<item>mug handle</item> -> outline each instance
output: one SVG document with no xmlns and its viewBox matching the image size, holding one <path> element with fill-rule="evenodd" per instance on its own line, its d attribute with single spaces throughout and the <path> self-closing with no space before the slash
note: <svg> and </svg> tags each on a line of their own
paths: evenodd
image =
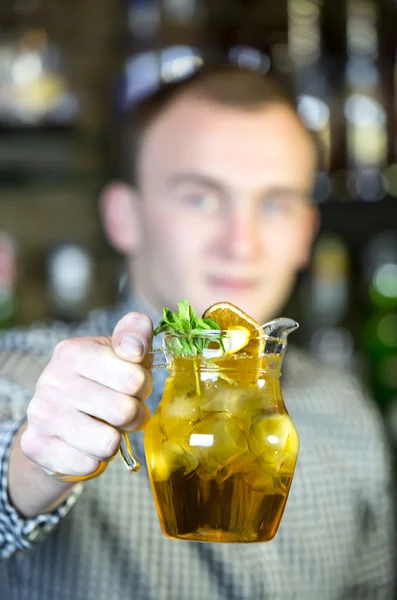
<svg viewBox="0 0 397 600">
<path fill-rule="evenodd" d="M 119 451 L 119 453 L 129 473 L 138 472 L 140 468 L 140 464 L 135 455 L 130 442 L 128 434 L 125 431 L 121 431 L 122 436 Z M 162 369 L 168 367 L 168 363 L 167 356 L 164 350 L 159 348 L 149 352 L 148 354 L 152 357 L 152 369 Z"/>
</svg>

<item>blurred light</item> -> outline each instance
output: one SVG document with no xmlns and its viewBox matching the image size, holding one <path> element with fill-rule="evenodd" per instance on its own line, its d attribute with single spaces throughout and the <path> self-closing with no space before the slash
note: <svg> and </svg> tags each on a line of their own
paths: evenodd
<svg viewBox="0 0 397 600">
<path fill-rule="evenodd" d="M 50 256 L 49 263 L 49 279 L 52 290 L 57 301 L 60 305 L 82 301 L 85 297 L 91 284 L 92 276 L 93 262 L 89 253 L 83 248 L 77 245 L 71 244 L 64 244 L 56 248 Z"/>
<path fill-rule="evenodd" d="M 386 346 L 392 348 L 397 347 L 397 314 L 390 314 L 383 317 L 379 322 L 377 328 L 377 332 L 379 340 Z"/>
<path fill-rule="evenodd" d="M 354 55 L 356 54 L 370 58 L 376 58 L 378 53 L 378 40 L 376 28 L 377 11 L 375 3 L 370 0 L 350 0 L 347 4 L 347 44 L 348 54 Z"/>
<path fill-rule="evenodd" d="M 288 31 L 289 53 L 291 58 L 298 67 L 307 65 L 316 61 L 320 55 L 320 38 L 319 15 L 321 2 L 318 0 L 289 0 L 288 5 Z"/>
<path fill-rule="evenodd" d="M 16 59 L 12 67 L 12 78 L 17 85 L 26 85 L 36 80 L 42 74 L 42 61 L 40 55 L 34 52 L 26 52 Z"/>
<path fill-rule="evenodd" d="M 351 126 L 348 130 L 348 141 L 349 163 L 359 168 L 381 168 L 386 160 L 387 150 L 387 136 L 384 127 L 375 123 L 373 127 L 361 127 Z"/>
<path fill-rule="evenodd" d="M 361 127 L 367 127 L 372 125 L 375 123 L 384 124 L 386 121 L 386 114 L 384 109 L 378 101 L 366 95 L 354 93 L 350 95 L 345 104 L 345 115 L 348 121 L 352 124 Z"/>
<path fill-rule="evenodd" d="M 351 19 L 351 21 L 348 20 L 347 31 L 347 38 L 348 54 L 364 56 L 368 58 L 375 59 L 378 54 L 377 45 L 378 47 L 378 40 L 376 31 L 372 25 L 360 19 Z"/>
<path fill-rule="evenodd" d="M 350 173 L 348 179 L 348 186 L 352 196 L 356 196 L 365 201 L 378 201 L 385 197 L 387 192 L 386 189 L 386 183 L 382 173 L 375 169 L 364 169 Z"/>
<path fill-rule="evenodd" d="M 383 231 L 370 239 L 363 252 L 363 264 L 368 278 L 372 279 L 375 272 L 379 267 L 385 264 L 397 264 L 397 230 L 393 229 L 389 230 Z"/>
<path fill-rule="evenodd" d="M 389 166 L 384 170 L 384 176 L 386 184 L 387 191 L 391 196 L 397 197 L 397 164 L 393 164 Z"/>
<path fill-rule="evenodd" d="M 203 61 L 198 50 L 188 46 L 172 46 L 161 51 L 161 76 L 163 80 L 167 82 L 179 80 L 189 76 L 203 64 Z"/>
<path fill-rule="evenodd" d="M 172 18 L 175 21 L 182 24 L 187 24 L 191 23 L 194 19 L 196 11 L 196 0 L 164 0 L 164 8 L 168 16 Z"/>
<path fill-rule="evenodd" d="M 375 88 L 379 82 L 379 72 L 375 64 L 361 57 L 351 57 L 348 61 L 346 69 L 346 78 L 349 85 L 353 87 L 363 86 L 371 88 Z"/>
<path fill-rule="evenodd" d="M 52 117 L 55 122 L 63 123 L 70 122 L 78 116 L 80 111 L 80 104 L 78 99 L 71 93 L 65 92 L 62 96 L 61 101 L 58 106 L 55 106 L 52 111 Z"/>
<path fill-rule="evenodd" d="M 375 271 L 374 278 L 374 286 L 378 293 L 383 296 L 387 298 L 397 298 L 397 264 L 389 263 L 381 266 Z"/>
<path fill-rule="evenodd" d="M 300 26 L 295 25 L 290 27 L 289 32 L 289 54 L 294 61 L 300 65 L 309 64 L 315 61 L 320 55 L 320 36 L 318 31 L 312 27 Z"/>
<path fill-rule="evenodd" d="M 310 25 L 318 19 L 319 15 L 319 3 L 315 0 L 290 0 L 288 6 L 288 14 L 290 19 L 296 23 L 300 25 Z"/>
<path fill-rule="evenodd" d="M 139 100 L 157 89 L 160 81 L 160 62 L 158 53 L 151 51 L 138 54 L 129 60 L 126 66 L 126 95 L 125 102 L 128 104 Z"/>
<path fill-rule="evenodd" d="M 151 51 L 138 54 L 129 60 L 126 66 L 126 83 L 125 102 L 128 104 L 138 101 L 156 91 L 159 87 L 162 80 L 168 82 L 177 81 L 189 76 L 202 65 L 203 62 L 199 52 L 193 47 L 180 45 L 168 47 L 161 51 Z"/>
<path fill-rule="evenodd" d="M 264 73 L 268 72 L 270 68 L 270 58 L 258 50 L 247 46 L 233 46 L 229 52 L 229 59 L 241 67 L 243 67 Z"/>
<path fill-rule="evenodd" d="M 366 94 L 352 93 L 346 101 L 344 110 L 347 122 L 348 158 L 350 165 L 362 168 L 370 167 L 378 169 L 382 167 L 386 161 L 387 153 L 386 111 L 380 102 L 376 99 Z"/>
<path fill-rule="evenodd" d="M 309 129 L 316 131 L 319 131 L 328 125 L 330 118 L 330 111 L 328 105 L 322 100 L 316 97 L 308 95 L 303 95 L 298 98 L 298 110 L 299 114 Z"/>
<path fill-rule="evenodd" d="M 130 4 L 128 12 L 128 27 L 138 39 L 153 38 L 156 34 L 160 26 L 160 8 L 157 0 L 145 0 L 144 2 L 134 0 Z"/>
</svg>

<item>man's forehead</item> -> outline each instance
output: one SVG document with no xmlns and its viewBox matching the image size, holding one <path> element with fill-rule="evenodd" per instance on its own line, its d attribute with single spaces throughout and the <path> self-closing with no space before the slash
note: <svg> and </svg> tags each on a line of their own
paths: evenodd
<svg viewBox="0 0 397 600">
<path fill-rule="evenodd" d="M 289 106 L 279 103 L 253 109 L 238 106 L 221 104 L 200 95 L 191 93 L 186 93 L 180 97 L 174 100 L 155 120 L 147 129 L 143 146 L 147 145 L 151 147 L 151 138 L 156 145 L 163 144 L 169 147 L 172 141 L 174 146 L 181 142 L 189 146 L 208 142 L 209 145 L 218 144 L 237 136 L 242 139 L 236 139 L 235 143 L 243 142 L 267 148 L 266 138 L 276 137 L 288 144 L 292 137 L 296 137 L 303 143 L 310 147 L 312 143 L 308 134 L 298 117 Z"/>
<path fill-rule="evenodd" d="M 279 178 L 279 171 L 285 179 L 286 168 L 309 170 L 314 162 L 314 148 L 309 136 L 291 109 L 281 104 L 253 110 L 221 105 L 194 95 L 186 95 L 176 100 L 157 120 L 148 131 L 142 148 L 141 165 L 143 169 L 151 172 L 155 169 L 158 176 L 162 175 L 161 171 L 176 174 L 180 172 L 194 172 L 198 164 L 201 171 L 214 178 L 222 176 L 230 180 L 238 177 L 260 179 L 262 169 L 271 170 L 275 179 Z"/>
<path fill-rule="evenodd" d="M 220 120 L 241 125 L 245 120 L 245 125 L 252 124 L 268 126 L 277 119 L 282 119 L 287 126 L 305 134 L 305 129 L 297 114 L 285 103 L 281 102 L 271 103 L 262 106 L 248 107 L 234 103 L 222 103 L 210 98 L 198 90 L 197 92 L 186 92 L 173 100 L 156 118 L 152 125 L 148 130 L 158 128 L 158 124 L 173 126 L 177 123 L 187 125 L 197 129 L 204 124 Z"/>
</svg>

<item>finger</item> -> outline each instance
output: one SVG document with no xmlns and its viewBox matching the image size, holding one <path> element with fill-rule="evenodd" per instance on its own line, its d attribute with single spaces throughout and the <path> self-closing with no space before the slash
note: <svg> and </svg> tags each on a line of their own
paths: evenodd
<svg viewBox="0 0 397 600">
<path fill-rule="evenodd" d="M 132 397 L 119 394 L 99 385 L 80 378 L 81 388 L 81 394 L 78 394 L 78 386 L 70 391 L 71 397 L 67 397 L 67 392 L 63 392 L 62 401 L 59 400 L 59 391 L 50 386 L 44 387 L 34 397 L 28 407 L 27 412 L 28 423 L 45 435 L 57 435 L 64 437 L 62 426 L 67 426 L 74 429 L 76 420 L 81 414 L 90 419 L 82 424 L 81 428 L 90 427 L 93 422 L 92 418 L 103 420 L 117 429 L 134 432 L 141 430 L 146 424 L 150 417 L 150 412 L 147 406 L 137 399 Z M 58 402 L 54 404 L 54 397 Z"/>
<path fill-rule="evenodd" d="M 55 473 L 66 474 L 76 476 L 85 476 L 92 475 L 100 468 L 100 461 L 79 451 L 62 440 L 54 437 L 41 437 L 35 436 L 33 431 L 28 427 L 21 437 L 21 449 L 28 458 L 43 468 Z"/>
<path fill-rule="evenodd" d="M 70 410 L 63 412 L 61 420 L 57 421 L 57 425 L 53 429 L 52 435 L 60 438 L 77 450 L 85 454 L 101 461 L 107 461 L 114 457 L 119 448 L 121 439 L 121 433 L 114 427 L 104 422 L 93 418 L 83 413 Z"/>
<path fill-rule="evenodd" d="M 42 401 L 36 402 L 35 413 L 32 409 L 28 410 L 28 420 L 30 431 L 35 431 L 37 437 L 58 437 L 78 450 L 90 456 L 100 460 L 108 460 L 116 454 L 120 443 L 120 434 L 117 429 L 88 415 L 73 409 L 58 409 L 56 417 L 48 418 L 48 413 L 53 406 Z"/>
<path fill-rule="evenodd" d="M 139 396 L 143 390 L 151 387 L 151 372 L 139 364 L 133 364 L 119 358 L 112 349 L 110 341 L 105 338 L 77 338 L 64 341 L 57 345 L 51 362 L 44 371 L 38 382 L 39 386 L 49 384 L 62 389 L 68 385 L 68 381 L 75 372 L 88 380 L 94 381 L 121 393 L 133 396 Z"/>
<path fill-rule="evenodd" d="M 89 382 L 81 378 L 77 389 L 73 391 L 74 395 L 73 405 L 77 410 L 102 420 L 121 430 L 132 432 L 141 430 L 147 423 L 150 418 L 150 412 L 148 407 L 142 403 L 142 399 L 146 398 L 149 394 L 151 390 L 146 390 L 143 398 L 137 398 L 123 394 L 118 393 L 94 382 Z"/>
<path fill-rule="evenodd" d="M 131 362 L 141 362 L 146 366 L 150 366 L 150 358 L 147 354 L 152 345 L 153 330 L 153 326 L 152 322 L 148 316 L 144 314 L 135 312 L 131 312 L 124 316 L 115 326 L 112 337 L 112 345 L 115 352 L 121 359 Z"/>
<path fill-rule="evenodd" d="M 140 416 L 137 414 L 141 409 L 140 404 L 149 396 L 151 389 L 151 379 L 142 389 L 140 394 L 136 397 L 131 396 L 117 392 L 95 382 L 89 381 L 79 376 L 70 390 L 66 389 L 64 394 L 71 394 L 70 403 L 78 410 L 82 412 L 105 421 L 118 428 L 125 429 L 128 427 L 134 427 L 134 423 L 139 421 Z"/>
</svg>

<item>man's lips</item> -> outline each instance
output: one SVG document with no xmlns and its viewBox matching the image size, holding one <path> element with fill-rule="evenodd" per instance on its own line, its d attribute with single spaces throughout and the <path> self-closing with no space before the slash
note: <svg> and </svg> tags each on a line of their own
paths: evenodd
<svg viewBox="0 0 397 600">
<path fill-rule="evenodd" d="M 223 276 L 212 276 L 212 275 L 208 277 L 208 281 L 211 286 L 218 289 L 228 289 L 226 290 L 241 292 L 251 291 L 258 287 L 260 280 L 257 278 L 248 278 L 240 277 L 242 278 Z"/>
</svg>

